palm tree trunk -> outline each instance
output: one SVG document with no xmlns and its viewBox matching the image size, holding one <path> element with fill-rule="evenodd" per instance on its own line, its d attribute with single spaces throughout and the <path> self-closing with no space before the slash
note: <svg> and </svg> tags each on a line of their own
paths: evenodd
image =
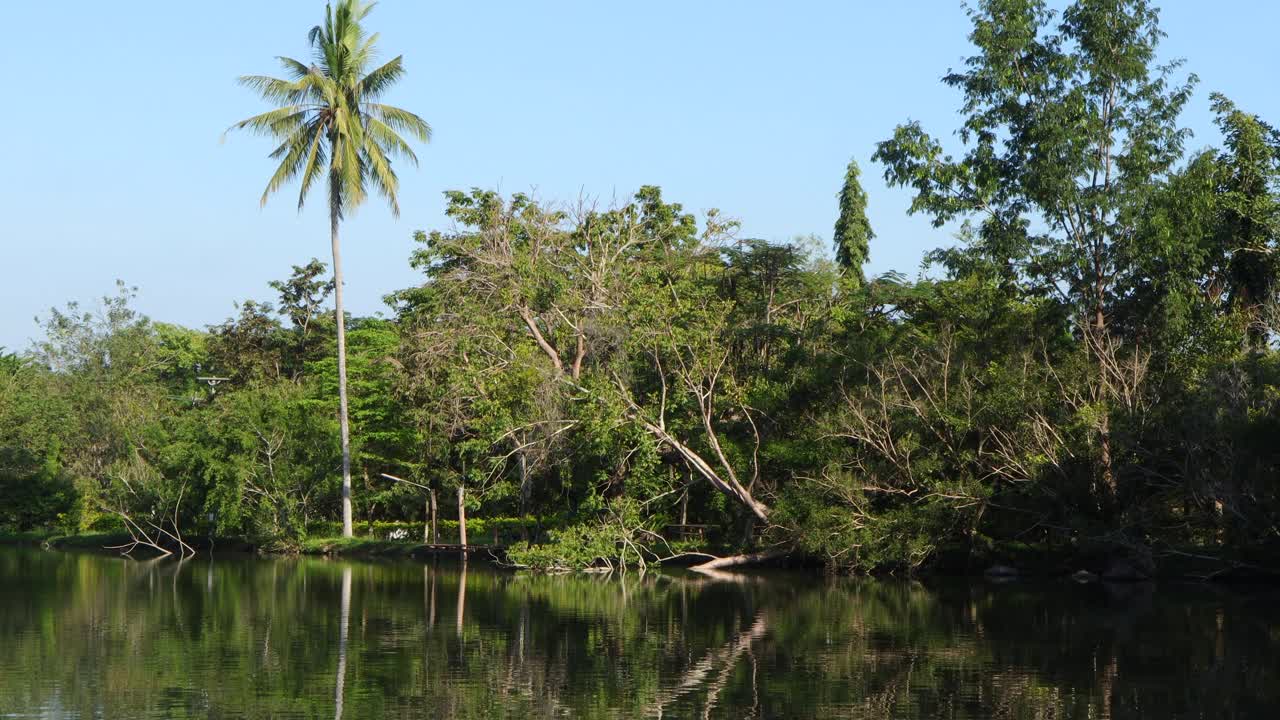
<svg viewBox="0 0 1280 720">
<path fill-rule="evenodd" d="M 339 393 L 339 415 L 342 457 L 342 509 L 343 537 L 353 537 L 352 487 L 351 478 L 351 459 L 348 412 L 345 323 L 343 300 L 343 284 L 339 237 L 340 212 L 337 203 L 331 200 L 330 214 L 331 224 L 331 242 L 333 266 Z"/>
</svg>

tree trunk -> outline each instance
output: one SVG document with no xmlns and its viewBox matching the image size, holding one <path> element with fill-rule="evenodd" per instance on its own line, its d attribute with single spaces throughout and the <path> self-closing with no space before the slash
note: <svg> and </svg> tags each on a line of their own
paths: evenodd
<svg viewBox="0 0 1280 720">
<path fill-rule="evenodd" d="M 428 497 L 424 499 L 424 529 L 422 538 L 422 542 L 425 546 L 430 543 L 431 517 L 431 507 L 430 498 Z"/>
<path fill-rule="evenodd" d="M 724 567 L 730 567 L 767 562 L 788 555 L 787 550 L 774 549 L 756 553 L 746 554 L 717 558 L 691 567 L 690 569 L 697 571 L 706 570 L 712 570 Z"/>
<path fill-rule="evenodd" d="M 434 545 L 439 543 L 439 532 L 437 519 L 438 507 L 436 489 L 430 489 L 430 515 L 431 541 Z"/>
<path fill-rule="evenodd" d="M 460 544 L 464 549 L 467 545 L 466 513 L 465 508 L 465 491 L 463 486 L 459 484 L 457 490 L 457 500 L 458 522 Z"/>
<path fill-rule="evenodd" d="M 728 472 L 727 477 L 723 477 L 704 459 L 691 448 L 674 437 L 662 426 L 639 417 L 642 426 L 658 440 L 672 448 L 682 457 L 691 468 L 710 482 L 717 490 L 747 507 L 761 522 L 767 524 L 770 508 L 753 497 L 749 489 L 742 486 L 733 475 L 721 452 L 722 464 Z M 714 441 L 714 434 L 708 426 L 708 437 Z"/>
<path fill-rule="evenodd" d="M 1100 415 L 1099 429 L 1100 449 L 1100 461 L 1102 473 L 1102 481 L 1107 503 L 1114 504 L 1117 498 L 1118 490 L 1114 475 L 1112 455 L 1109 408 L 1104 405 L 1103 411 Z"/>
<path fill-rule="evenodd" d="M 333 266 L 339 395 L 339 416 L 342 458 L 342 509 L 343 537 L 353 537 L 353 523 L 350 440 L 349 434 L 345 324 L 343 300 L 343 284 L 339 237 L 339 208 L 335 186 L 331 191 L 330 217 L 331 223 L 331 243 Z"/>
<path fill-rule="evenodd" d="M 518 454 L 518 462 L 520 482 L 520 515 L 522 519 L 521 526 L 521 538 L 525 541 L 529 541 L 528 528 L 522 520 L 528 516 L 531 494 L 531 485 L 526 454 L 521 450 Z M 495 538 L 495 545 L 498 545 Z"/>
<path fill-rule="evenodd" d="M 1096 355 L 1099 375 L 1099 394 L 1101 401 L 1101 410 L 1098 427 L 1098 432 L 1100 451 L 1100 478 L 1104 497 L 1102 503 L 1108 512 L 1114 507 L 1118 494 L 1118 490 L 1114 474 L 1111 441 L 1110 416 L 1110 391 L 1107 364 L 1108 360 L 1115 361 L 1115 357 L 1109 358 L 1104 354 L 1115 354 L 1110 352 L 1112 347 L 1107 341 L 1107 331 L 1105 314 L 1099 298 L 1098 304 L 1095 308 L 1094 329 L 1094 351 Z M 1100 299 L 1103 290 L 1101 277 L 1099 278 L 1097 291 Z"/>
<path fill-rule="evenodd" d="M 690 476 L 686 481 L 680 502 L 680 523 L 683 527 L 688 524 L 688 516 L 687 514 L 690 488 L 692 480 Z"/>
<path fill-rule="evenodd" d="M 519 484 L 520 512 L 522 516 L 527 514 L 528 510 L 531 492 L 531 488 L 529 478 L 527 458 L 523 450 L 517 453 L 519 474 Z"/>
</svg>

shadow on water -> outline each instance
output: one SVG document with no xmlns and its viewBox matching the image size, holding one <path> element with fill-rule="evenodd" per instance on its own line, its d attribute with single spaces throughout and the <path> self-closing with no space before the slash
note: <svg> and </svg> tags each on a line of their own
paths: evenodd
<svg viewBox="0 0 1280 720">
<path fill-rule="evenodd" d="M 1201 586 L 930 583 L 839 580 L 776 574 L 707 577 L 684 573 L 613 576 L 528 576 L 441 559 L 427 563 L 366 564 L 310 558 L 203 557 L 185 561 L 138 562 L 109 556 L 0 547 L 0 716 L 55 718 L 121 717 L 140 718 L 619 718 L 646 717 L 790 718 L 1269 718 L 1280 699 L 1280 616 L 1274 592 L 1248 594 Z"/>
</svg>

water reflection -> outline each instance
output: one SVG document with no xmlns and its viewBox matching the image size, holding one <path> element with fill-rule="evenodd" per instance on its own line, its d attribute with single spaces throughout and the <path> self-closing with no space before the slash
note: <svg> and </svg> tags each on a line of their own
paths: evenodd
<svg viewBox="0 0 1280 720">
<path fill-rule="evenodd" d="M 1275 593 L 1243 594 L 1204 587 L 1029 585 L 832 581 L 796 576 L 654 574 L 611 578 L 519 576 L 444 560 L 423 565 L 342 563 L 309 558 L 265 559 L 242 557 L 139 563 L 109 556 L 0 549 L 0 716 L 56 718 L 418 718 L 562 717 L 871 718 L 1269 718 L 1280 697 L 1278 615 Z"/>
<path fill-rule="evenodd" d="M 338 659 L 335 696 L 335 720 L 341 720 L 342 716 L 347 660 L 347 652 L 351 595 L 352 569 L 349 565 L 342 568 L 342 579 L 340 609 L 340 618 L 338 648 Z"/>
</svg>

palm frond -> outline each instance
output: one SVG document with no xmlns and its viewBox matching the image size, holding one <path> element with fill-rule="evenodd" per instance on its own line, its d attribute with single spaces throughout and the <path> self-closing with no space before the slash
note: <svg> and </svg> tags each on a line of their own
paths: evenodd
<svg viewBox="0 0 1280 720">
<path fill-rule="evenodd" d="M 302 168 L 309 148 L 314 140 L 313 133 L 321 130 L 317 123 L 308 128 L 311 132 L 300 131 L 294 134 L 286 143 L 281 145 L 272 155 L 274 157 L 283 156 L 262 194 L 260 204 L 265 205 L 269 197 L 297 175 Z"/>
<path fill-rule="evenodd" d="M 311 70 L 310 66 L 298 60 L 285 56 L 278 56 L 277 59 L 281 64 L 284 69 L 295 81 L 303 78 L 310 74 Z"/>
<path fill-rule="evenodd" d="M 390 161 L 386 156 L 381 146 L 371 136 L 367 136 L 362 149 L 366 162 L 368 178 L 372 180 L 376 190 L 388 200 L 393 216 L 399 217 L 398 192 L 398 178 L 393 169 Z"/>
<path fill-rule="evenodd" d="M 325 142 L 325 135 L 322 129 L 318 129 L 313 135 L 309 152 L 299 173 L 301 177 L 300 188 L 297 207 L 299 211 L 303 208 L 307 194 L 315 179 L 323 174 L 326 161 Z"/>
<path fill-rule="evenodd" d="M 418 165 L 418 159 L 411 146 L 396 132 L 380 120 L 368 115 L 365 119 L 366 134 L 379 144 L 384 153 L 392 157 L 401 157 L 406 159 L 414 165 Z"/>
<path fill-rule="evenodd" d="M 363 107 L 366 113 L 380 120 L 397 132 L 407 133 L 424 143 L 431 141 L 432 130 L 430 126 L 424 119 L 413 113 L 397 107 L 378 103 L 365 103 Z"/>
<path fill-rule="evenodd" d="M 402 60 L 403 56 L 398 56 L 368 74 L 360 81 L 359 90 L 361 97 L 366 101 L 370 101 L 379 97 L 405 74 Z"/>
<path fill-rule="evenodd" d="M 297 104 L 306 101 L 311 90 L 309 84 L 301 81 L 291 81 L 263 75 L 247 75 L 239 78 L 238 83 L 255 91 L 265 100 L 272 103 L 291 104 Z"/>
<path fill-rule="evenodd" d="M 304 122 L 309 109 L 306 105 L 290 105 L 259 114 L 241 121 L 231 126 L 224 131 L 223 138 L 229 133 L 236 130 L 248 130 L 256 134 L 278 137 L 285 137 Z"/>
<path fill-rule="evenodd" d="M 360 146 L 356 143 L 348 141 L 341 145 L 342 161 L 338 166 L 340 180 L 343 187 L 343 206 L 345 211 L 353 210 L 364 202 L 367 196 L 367 191 L 365 187 L 365 171 L 361 163 Z"/>
</svg>

